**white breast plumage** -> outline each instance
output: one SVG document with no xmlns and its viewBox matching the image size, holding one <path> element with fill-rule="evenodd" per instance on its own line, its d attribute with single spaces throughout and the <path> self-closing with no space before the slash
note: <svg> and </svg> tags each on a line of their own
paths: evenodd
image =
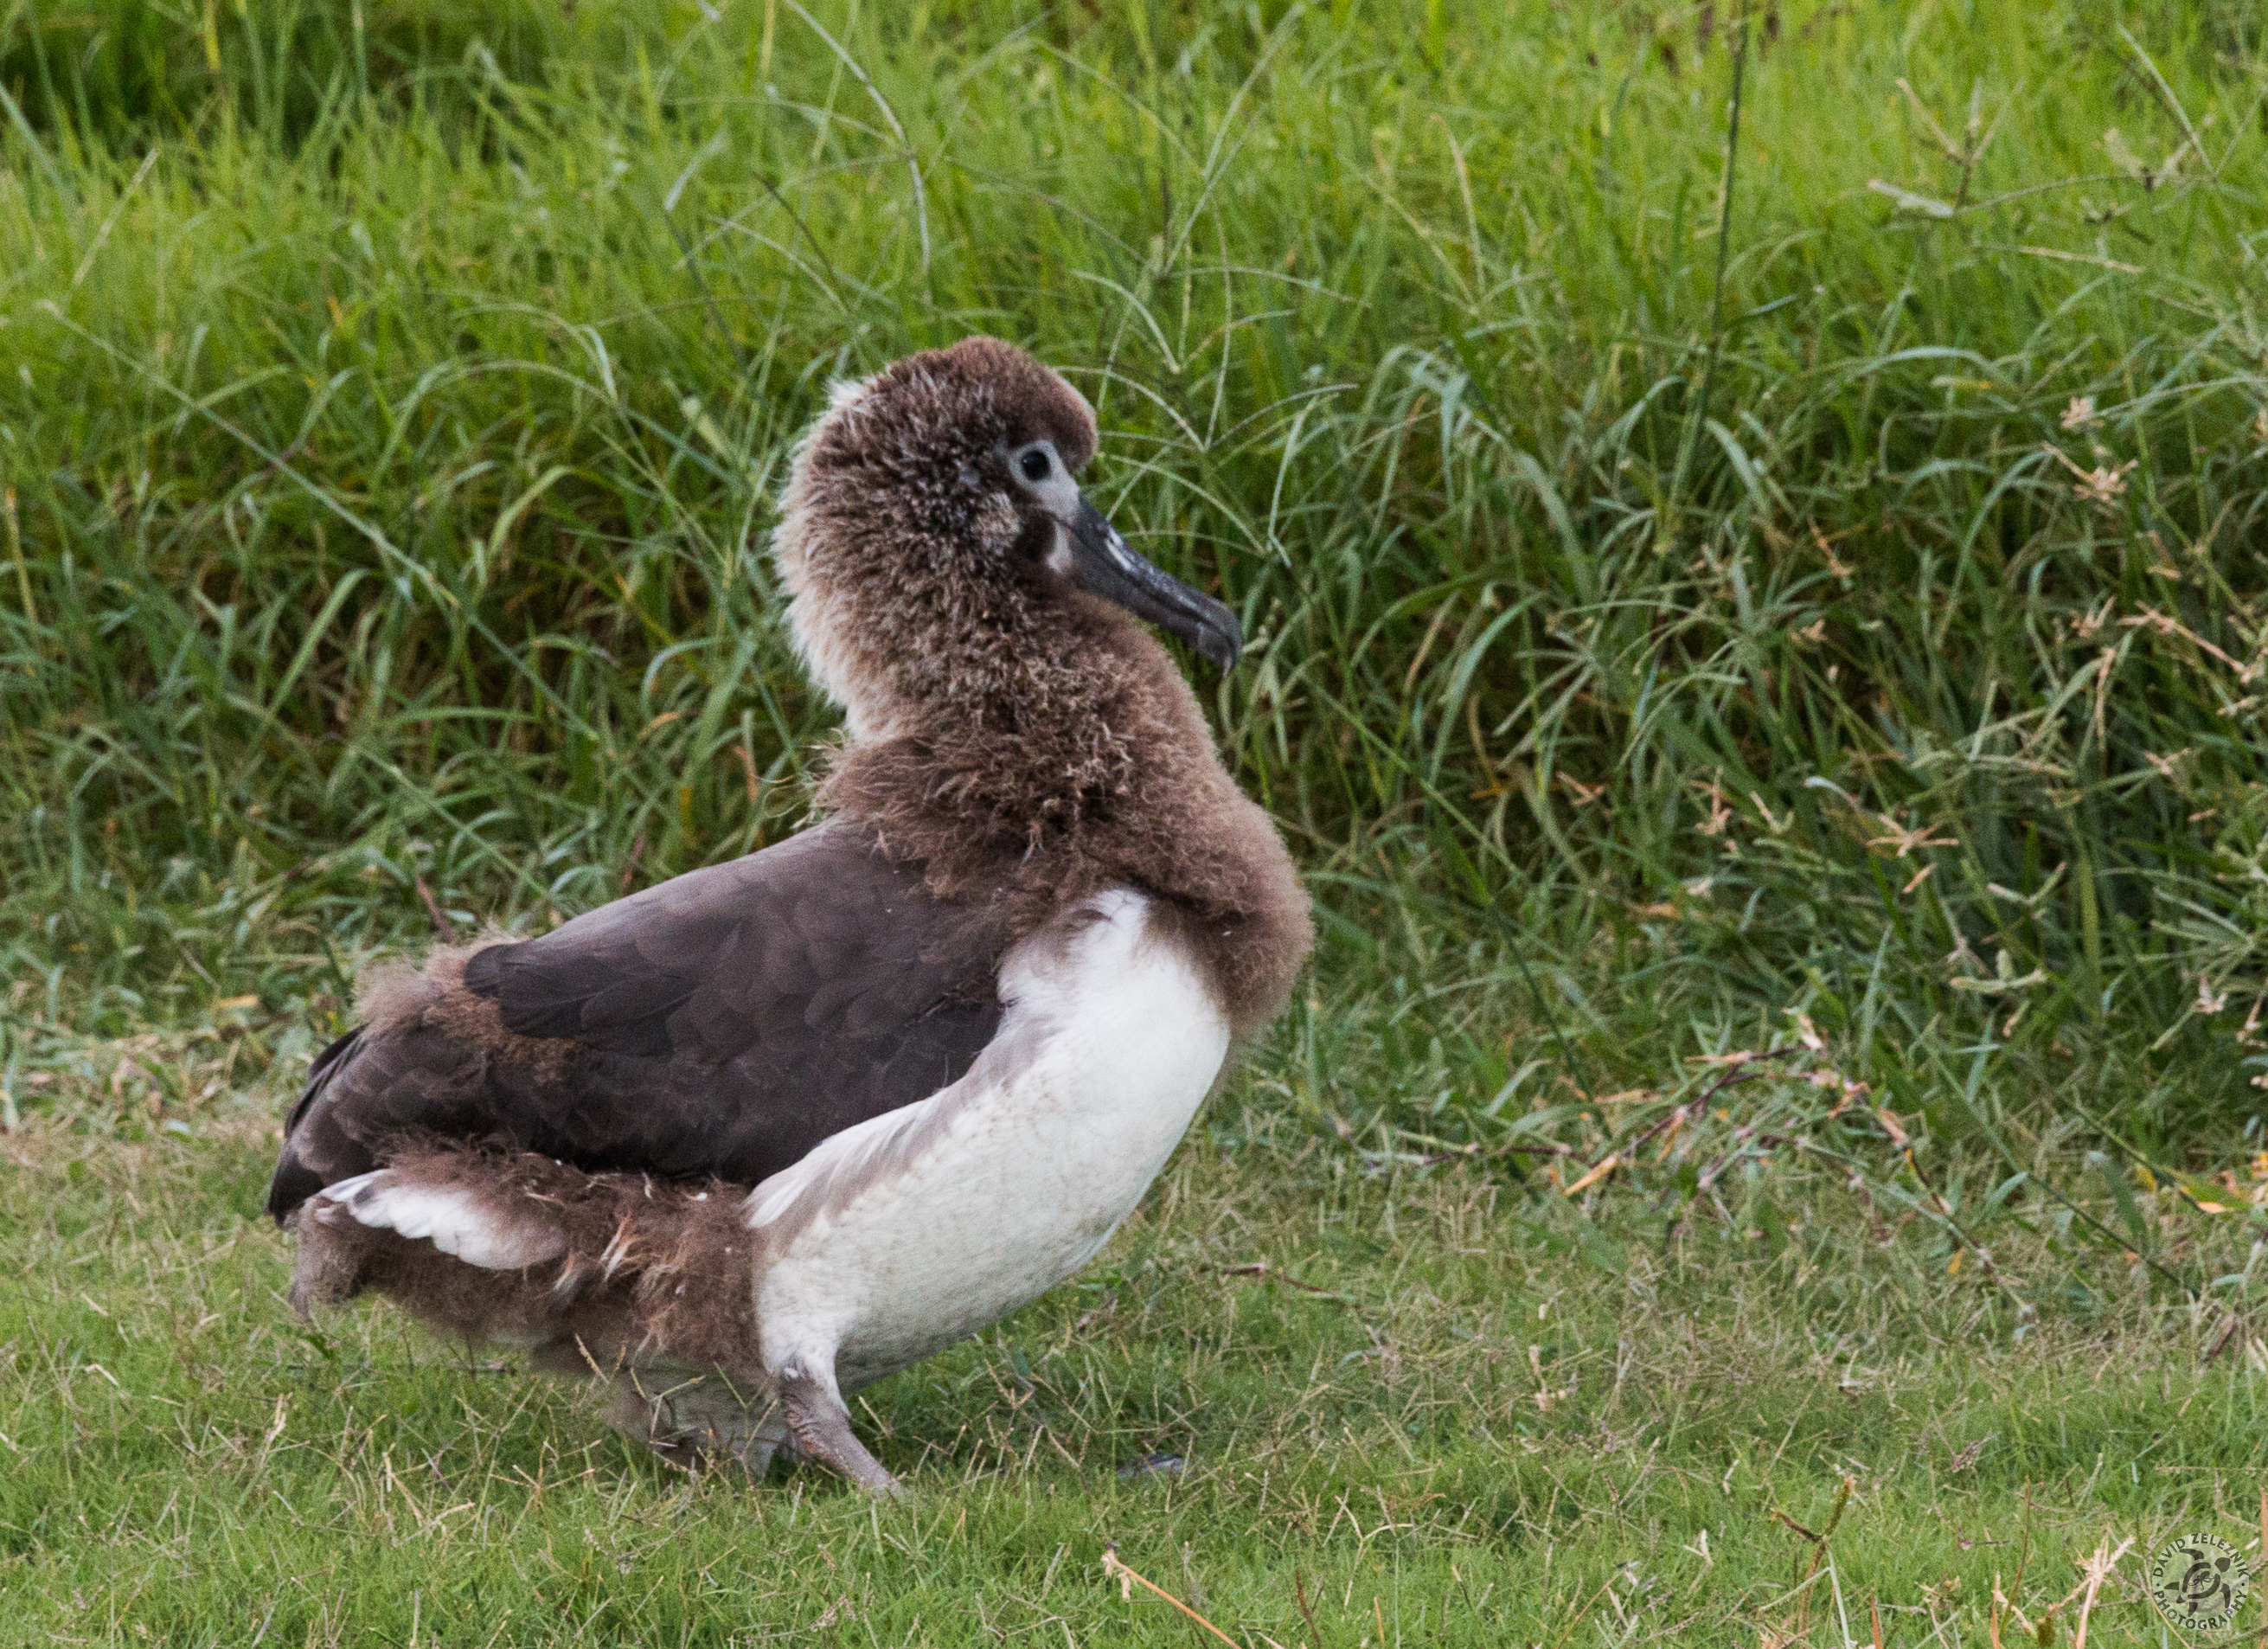
<svg viewBox="0 0 2268 1649">
<path fill-rule="evenodd" d="M 1227 1023 L 1177 944 L 1154 931 L 1145 896 L 1122 889 L 1099 897 L 1021 946 L 1002 969 L 1005 1015 L 998 1036 L 962 1079 L 924 1101 L 850 1129 L 755 1189 L 747 1212 L 769 1251 L 755 1300 L 767 1365 L 836 1366 L 842 1387 L 852 1388 L 925 1357 L 1033 1299 L 1087 1261 L 1132 1208 L 1164 1164 L 1218 1073 L 1230 1041 Z"/>
</svg>

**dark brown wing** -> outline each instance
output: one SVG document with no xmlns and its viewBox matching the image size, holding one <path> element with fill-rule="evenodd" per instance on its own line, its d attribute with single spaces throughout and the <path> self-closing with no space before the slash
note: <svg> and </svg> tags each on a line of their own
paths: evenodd
<svg viewBox="0 0 2268 1649">
<path fill-rule="evenodd" d="M 324 1050 L 290 1120 L 268 1207 L 279 1219 L 324 1185 L 376 1167 L 389 1142 L 408 1133 L 502 1139 L 585 1167 L 755 1183 L 843 1129 L 930 1095 L 963 1074 L 998 1027 L 998 929 L 979 911 L 930 897 L 917 869 L 887 862 L 857 828 L 829 823 L 735 862 L 692 872 L 585 915 L 538 939 L 486 947 L 465 961 L 461 987 L 434 988 L 416 1008 L 357 1031 Z"/>
</svg>

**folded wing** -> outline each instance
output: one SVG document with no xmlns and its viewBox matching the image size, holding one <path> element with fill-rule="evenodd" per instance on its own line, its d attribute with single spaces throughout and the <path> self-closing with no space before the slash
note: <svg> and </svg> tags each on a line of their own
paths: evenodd
<svg viewBox="0 0 2268 1649">
<path fill-rule="evenodd" d="M 826 824 L 752 857 L 693 872 L 599 909 L 535 939 L 439 956 L 418 976 L 383 992 L 369 1021 L 325 1050 L 291 1117 L 268 1208 L 279 1219 L 324 1186 L 376 1167 L 392 1144 L 410 1137 L 496 1139 L 585 1167 L 755 1183 L 856 1123 L 923 1099 L 961 1076 L 998 1028 L 999 933 L 983 913 L 930 897 L 918 870 L 884 860 L 858 828 Z"/>
</svg>

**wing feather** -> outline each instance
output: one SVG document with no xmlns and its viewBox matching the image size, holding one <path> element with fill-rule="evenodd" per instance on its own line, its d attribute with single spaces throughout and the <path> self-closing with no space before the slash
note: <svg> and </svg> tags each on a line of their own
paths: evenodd
<svg viewBox="0 0 2268 1649">
<path fill-rule="evenodd" d="M 392 1143 L 415 1136 L 500 1139 L 586 1167 L 756 1183 L 845 1129 L 927 1097 L 963 1073 L 998 1029 L 999 930 L 983 911 L 932 898 L 917 868 L 887 861 L 857 828 L 828 823 L 740 860 L 692 872 L 588 913 L 539 939 L 436 956 L 410 990 L 388 993 L 386 1011 L 324 1050 L 291 1118 L 269 1205 L 279 1219 L 323 1187 L 380 1166 Z"/>
</svg>

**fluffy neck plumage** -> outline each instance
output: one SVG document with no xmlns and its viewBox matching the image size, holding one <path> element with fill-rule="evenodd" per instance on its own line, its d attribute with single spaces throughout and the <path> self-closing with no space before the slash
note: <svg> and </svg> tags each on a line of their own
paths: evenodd
<svg viewBox="0 0 2268 1649">
<path fill-rule="evenodd" d="M 837 755 L 818 793 L 823 808 L 865 825 L 890 858 L 920 863 L 933 893 L 996 902 L 1010 940 L 1036 931 L 1073 903 L 1114 887 L 1135 886 L 1156 897 L 1183 934 L 1241 1035 L 1258 1027 L 1278 1007 L 1311 942 L 1307 899 L 1271 821 L 1240 791 L 1220 762 L 1194 694 L 1161 645 L 1128 615 L 1090 597 L 1059 598 L 1010 656 L 968 630 L 937 660 L 954 686 L 932 694 L 870 698 L 866 722 Z"/>
<path fill-rule="evenodd" d="M 1239 791 L 1220 762 L 1193 692 L 1159 642 L 1122 609 L 1041 580 L 998 577 L 968 558 L 972 542 L 1013 541 L 1015 519 L 973 519 L 942 491 L 888 496 L 828 478 L 811 457 L 829 425 L 820 426 L 792 473 L 774 545 L 798 646 L 819 683 L 844 707 L 850 741 L 835 756 L 816 798 L 823 809 L 863 826 L 890 858 L 920 866 L 933 894 L 982 902 L 1000 922 L 1004 946 L 1041 930 L 1078 902 L 1115 887 L 1147 891 L 1204 969 L 1239 1036 L 1253 1032 L 1278 1007 L 1312 941 L 1307 901 L 1271 820 Z"/>
</svg>

